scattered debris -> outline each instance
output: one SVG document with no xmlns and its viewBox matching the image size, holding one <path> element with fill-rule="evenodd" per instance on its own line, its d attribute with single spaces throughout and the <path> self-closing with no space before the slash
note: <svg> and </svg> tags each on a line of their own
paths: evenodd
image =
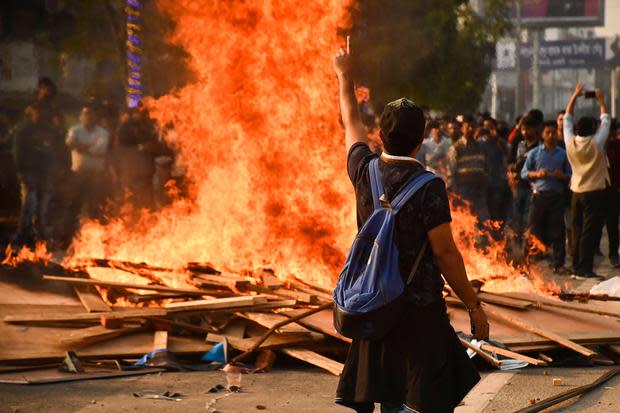
<svg viewBox="0 0 620 413">
<path fill-rule="evenodd" d="M 135 392 L 131 394 L 136 398 L 153 399 L 157 400 L 174 401 L 182 401 L 181 394 L 176 392 L 166 391 L 162 393 L 158 393 L 153 391 L 147 391 L 143 392 Z"/>
</svg>

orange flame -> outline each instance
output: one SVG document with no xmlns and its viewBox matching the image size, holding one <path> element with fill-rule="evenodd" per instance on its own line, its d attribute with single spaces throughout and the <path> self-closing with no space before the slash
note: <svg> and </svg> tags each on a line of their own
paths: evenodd
<svg viewBox="0 0 620 413">
<path fill-rule="evenodd" d="M 269 266 L 283 279 L 291 275 L 328 287 L 332 286 L 355 232 L 355 206 L 353 192 L 346 175 L 343 133 L 338 121 L 337 83 L 330 64 L 330 54 L 342 44 L 336 32 L 348 19 L 346 8 L 352 0 L 207 1 L 179 0 L 159 0 L 158 5 L 176 21 L 176 28 L 171 41 L 183 46 L 190 56 L 198 81 L 161 98 L 147 102 L 153 116 L 163 124 L 175 124 L 175 132 L 166 138 L 176 150 L 192 183 L 190 199 L 176 199 L 172 205 L 156 213 L 142 211 L 139 218 L 132 222 L 124 215 L 104 225 L 94 221 L 85 222 L 74 242 L 71 262 L 80 258 L 111 258 L 181 269 L 190 261 L 210 262 L 218 268 L 250 269 Z M 542 281 L 523 277 L 521 269 L 508 265 L 502 257 L 503 243 L 492 244 L 483 251 L 476 248 L 475 218 L 465 209 L 455 209 L 453 226 L 471 278 L 485 278 L 489 289 L 547 291 Z"/>
<path fill-rule="evenodd" d="M 199 76 L 197 82 L 149 103 L 152 115 L 164 124 L 173 121 L 176 133 L 170 137 L 194 185 L 192 201 L 178 200 L 170 207 L 156 214 L 143 213 L 137 224 L 129 226 L 120 218 L 105 226 L 92 221 L 85 224 L 74 244 L 75 257 L 111 257 L 179 268 L 189 261 L 208 261 L 218 266 L 253 268 L 268 265 L 281 276 L 296 274 L 322 283 L 331 283 L 344 259 L 344 253 L 354 233 L 354 204 L 349 183 L 344 172 L 345 156 L 338 118 L 337 83 L 331 67 L 330 55 L 341 43 L 336 30 L 345 20 L 348 0 L 302 0 L 205 2 L 162 0 L 157 4 L 176 21 L 176 32 L 171 40 L 182 45 L 191 55 L 193 68 Z"/>
<path fill-rule="evenodd" d="M 15 267 L 25 262 L 36 263 L 47 265 L 52 258 L 52 254 L 47 251 L 46 243 L 42 242 L 37 242 L 34 251 L 27 247 L 22 247 L 18 252 L 14 251 L 11 245 L 8 245 L 5 251 L 5 257 L 0 264 Z"/>
</svg>

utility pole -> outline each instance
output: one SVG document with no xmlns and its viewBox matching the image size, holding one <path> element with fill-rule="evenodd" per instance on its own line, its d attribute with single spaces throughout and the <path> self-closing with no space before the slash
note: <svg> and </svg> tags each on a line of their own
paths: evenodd
<svg viewBox="0 0 620 413">
<path fill-rule="evenodd" d="M 533 93 L 532 106 L 534 108 L 539 108 L 541 105 L 541 87 L 540 64 L 540 58 L 541 40 L 543 29 L 536 28 L 532 30 L 533 55 L 532 68 L 532 95 Z"/>
<path fill-rule="evenodd" d="M 521 115 L 521 109 L 520 105 L 521 101 L 521 66 L 520 62 L 521 54 L 521 33 L 522 29 L 521 16 L 521 0 L 515 0 L 516 12 L 516 31 L 515 54 L 515 69 L 516 75 L 515 98 L 515 117 Z"/>
</svg>

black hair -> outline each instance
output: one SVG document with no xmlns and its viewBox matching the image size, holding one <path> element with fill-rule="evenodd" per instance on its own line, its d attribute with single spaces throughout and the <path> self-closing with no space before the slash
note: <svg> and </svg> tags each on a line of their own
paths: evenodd
<svg viewBox="0 0 620 413">
<path fill-rule="evenodd" d="M 475 124 L 475 119 L 473 116 L 468 114 L 469 115 L 463 115 L 462 122 L 463 123 Z"/>
<path fill-rule="evenodd" d="M 406 99 L 400 99 L 386 105 L 382 114 L 380 122 L 380 137 L 387 153 L 396 156 L 409 156 L 415 148 L 419 146 L 423 140 L 426 126 L 426 121 L 423 110 L 412 102 Z"/>
<path fill-rule="evenodd" d="M 610 131 L 614 131 L 618 130 L 618 122 L 617 118 L 612 118 L 610 124 Z"/>
<path fill-rule="evenodd" d="M 541 124 L 542 122 L 537 119 L 529 114 L 528 114 L 521 119 L 521 124 L 526 127 L 529 128 L 538 128 Z"/>
<path fill-rule="evenodd" d="M 493 128 L 497 128 L 498 124 L 496 119 L 490 116 L 486 116 L 482 119 L 483 123 L 485 121 L 491 122 L 491 124 L 495 127 Z"/>
<path fill-rule="evenodd" d="M 542 125 L 544 121 L 544 115 L 542 111 L 538 109 L 532 109 L 528 112 L 527 116 L 529 116 L 534 119 L 537 123 L 537 127 Z"/>
<path fill-rule="evenodd" d="M 430 120 L 428 123 L 428 128 L 431 129 L 436 129 L 441 127 L 440 122 L 436 120 Z"/>
<path fill-rule="evenodd" d="M 566 114 L 566 110 L 562 110 L 558 111 L 557 115 L 559 116 L 560 115 L 564 115 Z"/>
<path fill-rule="evenodd" d="M 40 87 L 45 86 L 49 89 L 51 95 L 54 96 L 57 94 L 57 88 L 55 84 L 50 77 L 40 77 L 38 81 L 38 88 L 42 88 Z"/>
<path fill-rule="evenodd" d="M 595 118 L 590 116 L 585 116 L 580 118 L 577 123 L 574 127 L 574 131 L 576 135 L 580 136 L 585 137 L 591 136 L 595 134 L 597 129 L 597 122 Z"/>
<path fill-rule="evenodd" d="M 549 127 L 553 127 L 551 128 L 557 129 L 558 126 L 557 125 L 556 121 L 552 120 L 548 120 L 543 123 L 543 129 Z"/>
</svg>

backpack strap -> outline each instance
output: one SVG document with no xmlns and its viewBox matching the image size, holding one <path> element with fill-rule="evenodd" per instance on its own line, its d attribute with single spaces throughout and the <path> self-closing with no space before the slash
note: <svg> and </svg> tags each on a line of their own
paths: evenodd
<svg viewBox="0 0 620 413">
<path fill-rule="evenodd" d="M 425 253 L 429 243 L 429 241 L 428 236 L 425 240 L 421 249 L 417 256 L 411 271 L 405 285 L 409 285 L 412 281 L 421 261 L 422 258 L 424 254 Z"/>
<path fill-rule="evenodd" d="M 409 181 L 406 185 L 398 194 L 391 203 L 392 209 L 396 214 L 412 196 L 421 188 L 425 185 L 432 180 L 436 179 L 440 179 L 438 176 L 431 172 L 426 171 L 419 175 Z"/>
<path fill-rule="evenodd" d="M 379 170 L 378 166 L 379 158 L 375 158 L 370 161 L 369 166 L 369 173 L 374 209 L 381 209 L 381 203 L 380 198 L 384 193 L 384 189 L 382 184 Z"/>
</svg>

